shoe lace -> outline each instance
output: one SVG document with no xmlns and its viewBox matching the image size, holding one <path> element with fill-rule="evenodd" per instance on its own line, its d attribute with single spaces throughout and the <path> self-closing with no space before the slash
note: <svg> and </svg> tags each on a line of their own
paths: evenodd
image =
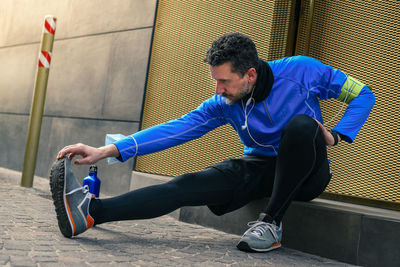
<svg viewBox="0 0 400 267">
<path fill-rule="evenodd" d="M 272 223 L 268 223 L 261 221 L 251 221 L 253 222 L 249 222 L 248 225 L 250 227 L 246 232 L 245 234 L 249 232 L 256 235 L 260 237 L 261 236 L 269 230 L 272 234 L 275 240 L 278 241 L 279 239 L 277 232 L 278 230 L 279 232 L 279 227 Z"/>
<path fill-rule="evenodd" d="M 68 195 L 72 194 L 80 190 L 82 190 L 82 191 L 84 194 L 88 192 L 89 192 L 89 187 L 88 185 L 84 185 L 84 186 L 76 188 L 65 194 Z"/>
</svg>

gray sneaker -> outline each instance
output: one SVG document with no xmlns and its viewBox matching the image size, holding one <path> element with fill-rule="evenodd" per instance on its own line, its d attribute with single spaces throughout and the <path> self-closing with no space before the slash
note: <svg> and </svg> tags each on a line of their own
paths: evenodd
<svg viewBox="0 0 400 267">
<path fill-rule="evenodd" d="M 261 214 L 259 220 L 248 223 L 249 228 L 243 235 L 236 247 L 240 250 L 252 252 L 266 252 L 281 247 L 282 231 L 282 222 L 279 227 L 274 223 L 268 223 L 261 220 L 266 214 Z"/>
<path fill-rule="evenodd" d="M 66 237 L 70 237 L 75 236 L 85 231 L 93 226 L 94 220 L 89 213 L 89 205 L 91 200 L 95 196 L 88 192 L 88 187 L 82 187 L 75 177 L 71 170 L 71 161 L 65 157 L 64 158 L 57 160 L 52 166 L 50 173 L 50 187 L 57 217 L 59 228 L 62 234 Z"/>
</svg>

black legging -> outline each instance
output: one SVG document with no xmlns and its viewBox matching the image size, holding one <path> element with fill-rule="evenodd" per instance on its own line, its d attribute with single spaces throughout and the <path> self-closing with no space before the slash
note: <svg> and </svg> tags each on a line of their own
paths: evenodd
<svg viewBox="0 0 400 267">
<path fill-rule="evenodd" d="M 213 212 L 220 215 L 241 207 L 254 199 L 271 196 L 265 211 L 272 218 L 279 223 L 292 200 L 308 201 L 320 195 L 329 182 L 330 178 L 325 141 L 321 130 L 316 122 L 311 118 L 305 115 L 296 115 L 284 129 L 277 157 L 246 157 L 238 159 L 229 159 L 204 170 L 179 176 L 166 183 L 138 189 L 113 198 L 93 200 L 90 206 L 90 212 L 94 219 L 96 224 L 113 221 L 141 219 L 148 219 L 164 215 L 184 206 L 195 206 L 208 205 Z"/>
</svg>

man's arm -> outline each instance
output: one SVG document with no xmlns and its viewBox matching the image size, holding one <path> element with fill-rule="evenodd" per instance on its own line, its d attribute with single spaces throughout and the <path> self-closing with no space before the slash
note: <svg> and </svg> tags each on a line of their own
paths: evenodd
<svg viewBox="0 0 400 267">
<path fill-rule="evenodd" d="M 114 157 L 123 162 L 132 157 L 139 155 L 143 155 L 159 151 L 193 140 L 218 127 L 227 123 L 223 118 L 221 110 L 219 110 L 215 96 L 203 102 L 196 110 L 195 110 L 177 119 L 145 129 L 109 145 L 97 148 L 85 145 L 80 143 L 64 147 L 58 154 L 57 159 L 67 155 L 70 160 L 77 154 L 83 157 L 75 161 L 74 164 L 92 164 L 102 159 L 109 157 Z"/>
<path fill-rule="evenodd" d="M 114 143 L 120 152 L 120 157 L 116 158 L 123 162 L 132 157 L 144 155 L 164 150 L 198 138 L 212 130 L 227 123 L 222 114 L 222 111 L 217 107 L 215 98 L 213 97 L 204 102 L 196 109 L 180 118 L 145 129 L 129 136 Z"/>
<path fill-rule="evenodd" d="M 348 104 L 344 114 L 340 120 L 332 130 L 332 132 L 336 132 L 338 137 L 347 142 L 352 143 L 363 125 L 367 119 L 375 102 L 375 97 L 369 87 L 356 79 L 339 70 L 324 64 L 315 59 L 307 57 L 300 57 L 301 65 L 307 74 L 308 80 L 308 86 L 311 91 L 315 92 L 320 100 L 335 98 Z M 323 134 L 327 136 L 329 135 L 334 136 L 329 132 Z"/>
<path fill-rule="evenodd" d="M 344 141 L 349 142 L 349 143 L 353 142 L 356 136 L 363 125 L 367 119 L 370 113 L 375 102 L 375 97 L 371 90 L 365 85 L 363 85 L 350 101 L 345 101 L 338 98 L 340 100 L 347 103 L 348 105 L 344 114 L 340 120 L 332 130 L 340 134 Z M 346 85 L 346 82 L 342 87 L 343 89 Z"/>
</svg>

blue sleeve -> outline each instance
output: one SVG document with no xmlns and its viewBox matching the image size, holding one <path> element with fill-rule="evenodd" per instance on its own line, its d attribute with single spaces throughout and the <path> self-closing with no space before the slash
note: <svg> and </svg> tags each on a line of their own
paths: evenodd
<svg viewBox="0 0 400 267">
<path fill-rule="evenodd" d="M 367 119 L 375 102 L 375 97 L 371 90 L 363 83 L 339 70 L 324 64 L 315 59 L 307 57 L 302 57 L 309 70 L 309 85 L 312 90 L 316 91 L 320 100 L 335 98 L 348 104 L 345 113 L 337 124 L 332 130 L 339 132 L 347 142 L 352 143 L 363 125 Z"/>
<path fill-rule="evenodd" d="M 200 137 L 210 131 L 227 123 L 226 122 L 222 115 L 222 111 L 214 96 L 211 98 L 205 101 L 196 109 L 185 115 L 180 118 L 169 121 L 140 131 L 114 143 L 120 152 L 120 156 L 118 159 L 123 162 L 127 160 L 131 157 L 144 155 L 164 150 L 171 147 L 176 146 L 189 141 Z"/>
<path fill-rule="evenodd" d="M 361 128 L 367 119 L 370 113 L 375 102 L 375 97 L 371 90 L 367 86 L 363 86 L 359 93 L 356 97 L 352 99 L 347 108 L 343 116 L 336 126 L 332 130 L 339 132 L 343 136 L 345 141 L 352 143 Z"/>
</svg>

